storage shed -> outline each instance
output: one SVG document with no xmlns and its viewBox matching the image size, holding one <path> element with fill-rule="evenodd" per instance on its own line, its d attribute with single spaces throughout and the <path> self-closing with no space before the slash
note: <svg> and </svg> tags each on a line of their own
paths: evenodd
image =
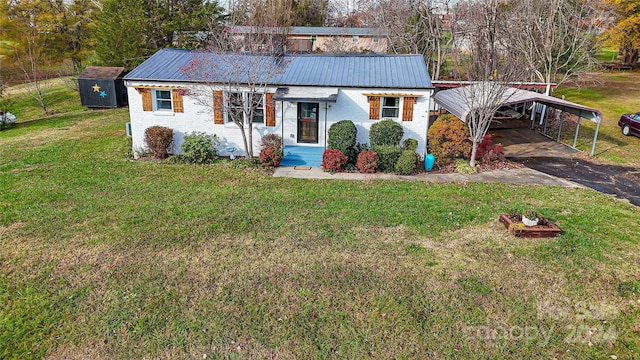
<svg viewBox="0 0 640 360">
<path fill-rule="evenodd" d="M 81 100 L 81 104 L 90 108 L 113 108 L 125 106 L 128 104 L 127 90 L 123 82 L 124 72 L 124 68 L 120 67 L 103 67 L 87 66 L 83 72 L 78 75 L 78 82 Z"/>
</svg>

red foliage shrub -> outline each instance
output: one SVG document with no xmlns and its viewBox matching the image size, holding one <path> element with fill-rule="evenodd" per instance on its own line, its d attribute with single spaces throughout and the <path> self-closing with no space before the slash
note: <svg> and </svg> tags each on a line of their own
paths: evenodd
<svg viewBox="0 0 640 360">
<path fill-rule="evenodd" d="M 494 146 L 493 146 L 492 142 L 492 138 L 490 134 L 486 134 L 480 144 L 478 144 L 478 148 L 476 154 L 476 160 L 486 163 L 496 161 L 503 161 L 505 156 L 502 148 L 502 144 L 500 143 Z M 468 157 L 471 158 L 471 152 L 469 152 Z"/>
<path fill-rule="evenodd" d="M 270 145 L 265 147 L 260 151 L 259 158 L 260 163 L 266 166 L 271 167 L 278 167 L 280 164 L 283 155 L 282 151 L 279 146 Z"/>
<path fill-rule="evenodd" d="M 334 172 L 342 172 L 342 166 L 347 163 L 348 157 L 339 150 L 332 149 L 328 149 L 324 151 L 322 159 L 322 168 L 327 171 Z"/>
<path fill-rule="evenodd" d="M 471 142 L 469 139 L 469 131 L 467 125 L 452 115 L 446 114 L 439 117 L 428 130 L 429 148 L 429 152 L 435 156 L 435 165 L 442 167 L 451 164 L 455 159 L 465 157 L 471 149 Z"/>
<path fill-rule="evenodd" d="M 171 145 L 173 141 L 173 130 L 169 128 L 160 126 L 153 126 L 145 129 L 145 141 L 148 147 L 149 152 L 150 156 L 157 158 L 164 158 L 168 156 L 168 150 Z"/>
<path fill-rule="evenodd" d="M 261 148 L 263 149 L 270 146 L 274 146 L 278 148 L 282 148 L 282 139 L 279 135 L 275 134 L 267 134 L 262 137 L 260 143 Z"/>
<path fill-rule="evenodd" d="M 374 151 L 361 151 L 358 155 L 356 166 L 361 173 L 374 173 L 378 166 L 379 159 L 378 154 Z"/>
</svg>

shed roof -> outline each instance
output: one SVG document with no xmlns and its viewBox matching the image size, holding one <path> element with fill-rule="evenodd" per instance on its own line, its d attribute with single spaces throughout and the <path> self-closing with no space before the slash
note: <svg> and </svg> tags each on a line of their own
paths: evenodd
<svg viewBox="0 0 640 360">
<path fill-rule="evenodd" d="M 279 86 L 316 86 L 339 87 L 384 88 L 414 88 L 418 89 L 433 88 L 427 68 L 421 55 L 361 54 L 307 54 L 295 55 L 285 54 L 279 60 L 283 67 L 278 74 L 267 79 L 270 85 Z M 243 64 L 260 64 L 274 61 L 274 57 L 233 53 L 220 53 L 175 49 L 162 49 L 126 75 L 125 80 L 167 81 L 172 82 L 227 82 L 230 76 L 238 76 L 238 71 L 223 68 Z M 184 69 L 198 59 L 219 70 L 210 72 L 206 75 L 192 77 Z"/>
<path fill-rule="evenodd" d="M 115 79 L 119 77 L 124 71 L 124 67 L 106 67 L 88 66 L 76 77 L 79 79 Z"/>
<path fill-rule="evenodd" d="M 506 106 L 523 103 L 534 102 L 546 105 L 553 108 L 561 109 L 566 112 L 588 119 L 597 123 L 601 122 L 602 116 L 599 110 L 550 96 L 531 91 L 499 85 L 505 88 L 501 95 L 501 106 Z M 440 91 L 434 95 L 434 100 L 445 109 L 460 119 L 466 121 L 467 115 L 473 110 L 471 102 L 467 100 L 468 96 L 482 96 L 481 92 L 488 88 L 475 84 L 469 86 Z M 475 103 L 481 104 L 482 100 Z"/>
</svg>

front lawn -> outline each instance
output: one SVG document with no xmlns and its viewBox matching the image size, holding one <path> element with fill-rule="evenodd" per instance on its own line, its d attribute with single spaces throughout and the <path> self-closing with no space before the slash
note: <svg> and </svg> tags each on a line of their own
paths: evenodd
<svg viewBox="0 0 640 360">
<path fill-rule="evenodd" d="M 127 110 L 92 111 L 76 110 L 30 120 L 0 134 L 0 358 L 104 359 L 125 358 L 389 358 L 612 358 L 640 357 L 640 252 L 638 208 L 591 190 L 492 184 L 437 184 L 402 181 L 333 181 L 274 178 L 262 170 L 234 168 L 224 164 L 195 166 L 125 159 Z M 497 219 L 500 213 L 533 206 L 562 228 L 563 234 L 557 239 L 529 240 L 509 237 Z"/>
</svg>

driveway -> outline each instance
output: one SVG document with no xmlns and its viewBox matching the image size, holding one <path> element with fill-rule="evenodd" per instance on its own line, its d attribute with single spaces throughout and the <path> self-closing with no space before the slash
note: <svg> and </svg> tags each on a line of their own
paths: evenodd
<svg viewBox="0 0 640 360">
<path fill-rule="evenodd" d="M 529 129 L 502 129 L 491 131 L 495 143 L 502 142 L 505 150 L 505 154 L 509 159 L 541 172 L 580 184 L 606 194 L 610 194 L 622 199 L 626 199 L 632 204 L 640 207 L 640 168 L 617 165 L 599 164 L 588 159 L 579 158 L 572 156 L 576 151 L 563 145 L 553 141 Z"/>
</svg>

